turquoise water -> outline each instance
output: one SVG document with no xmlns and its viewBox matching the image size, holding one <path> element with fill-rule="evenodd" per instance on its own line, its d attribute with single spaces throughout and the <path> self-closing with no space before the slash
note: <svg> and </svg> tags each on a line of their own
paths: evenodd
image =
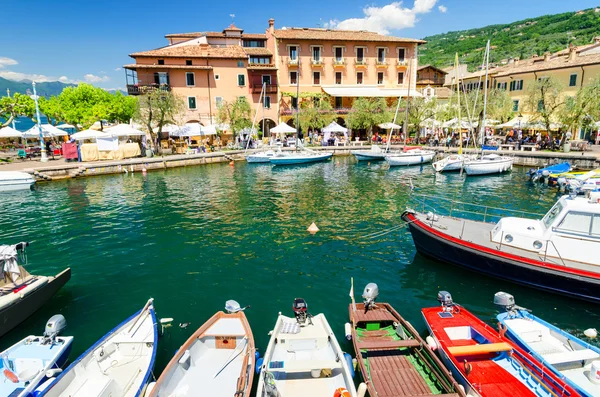
<svg viewBox="0 0 600 397">
<path fill-rule="evenodd" d="M 502 290 L 512 293 L 520 305 L 533 309 L 538 316 L 577 333 L 588 327 L 600 328 L 600 313 L 598 306 L 492 279 L 418 256 L 407 228 L 392 229 L 402 224 L 400 216 L 409 198 L 411 179 L 417 193 L 539 213 L 543 213 L 556 201 L 556 192 L 526 183 L 525 169 L 516 168 L 510 175 L 465 179 L 458 174 L 435 176 L 431 166 L 391 169 L 383 164 L 358 164 L 350 157 L 304 167 L 282 168 L 238 162 L 234 167 L 218 164 L 133 175 L 100 176 L 39 185 L 35 191 L 0 195 L 0 235 L 2 243 L 34 242 L 28 249 L 29 271 L 36 274 L 53 274 L 70 265 L 73 279 L 58 294 L 20 328 L 1 338 L 1 350 L 30 333 L 40 334 L 49 316 L 61 312 L 69 322 L 66 334 L 75 336 L 71 358 L 75 358 L 105 333 L 143 305 L 148 297 L 154 297 L 158 316 L 175 318 L 175 324 L 160 341 L 156 375 L 193 331 L 218 310 L 222 310 L 227 299 L 237 299 L 241 305 L 251 305 L 247 312 L 259 350 L 264 351 L 278 311 L 290 314 L 294 297 L 306 298 L 311 314 L 325 313 L 338 337 L 342 339 L 346 320 L 350 277 L 354 277 L 357 299 L 368 281 L 379 284 L 381 301 L 388 301 L 420 331 L 425 331 L 419 308 L 436 305 L 437 290 L 449 290 L 456 300 L 488 322 L 495 323 L 496 308 L 492 304 L 493 293 Z M 305 230 L 314 220 L 322 231 L 312 236 Z M 176 325 L 184 322 L 192 322 L 186 330 Z M 344 339 L 341 344 L 348 352 L 353 350 Z"/>
</svg>

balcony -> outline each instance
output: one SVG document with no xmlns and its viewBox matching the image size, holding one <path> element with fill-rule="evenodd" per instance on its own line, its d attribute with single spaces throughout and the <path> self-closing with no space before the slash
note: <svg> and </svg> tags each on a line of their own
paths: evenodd
<svg viewBox="0 0 600 397">
<path fill-rule="evenodd" d="M 334 67 L 344 67 L 346 66 L 346 62 L 344 58 L 335 58 L 333 62 Z"/>
<path fill-rule="evenodd" d="M 388 66 L 388 63 L 386 59 L 378 59 L 376 62 L 376 67 L 379 68 L 384 68 Z"/>
<path fill-rule="evenodd" d="M 340 115 L 346 115 L 350 113 L 352 109 L 347 107 L 338 107 L 334 108 L 334 113 Z"/>
<path fill-rule="evenodd" d="M 277 84 L 265 84 L 265 94 L 275 94 L 278 92 L 278 88 Z M 262 90 L 263 85 L 261 84 L 252 84 L 251 89 L 253 94 L 260 94 Z"/>
<path fill-rule="evenodd" d="M 322 67 L 323 65 L 323 60 L 321 59 L 311 59 L 311 65 L 314 67 Z"/>
<path fill-rule="evenodd" d="M 275 64 L 271 63 L 267 64 L 261 63 L 249 63 L 248 65 L 248 69 L 251 70 L 257 70 L 255 69 L 264 70 L 272 70 L 276 69 L 276 68 Z"/>
<path fill-rule="evenodd" d="M 397 60 L 396 65 L 397 68 L 406 68 L 408 65 L 408 60 L 404 59 L 405 60 Z"/>
<path fill-rule="evenodd" d="M 358 67 L 365 67 L 365 69 L 368 65 L 367 64 L 367 60 L 364 58 L 355 58 L 355 66 Z"/>
<path fill-rule="evenodd" d="M 145 93 L 156 90 L 164 91 L 167 92 L 172 90 L 169 84 L 127 84 L 127 91 L 128 95 L 142 95 Z"/>
<path fill-rule="evenodd" d="M 288 67 L 298 67 L 299 61 L 299 59 L 297 57 L 295 58 L 288 57 L 287 60 Z"/>
</svg>

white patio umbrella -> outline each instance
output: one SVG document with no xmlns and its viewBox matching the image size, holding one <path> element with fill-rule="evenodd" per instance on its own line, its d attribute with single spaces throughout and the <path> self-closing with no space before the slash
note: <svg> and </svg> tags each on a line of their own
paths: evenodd
<svg viewBox="0 0 600 397">
<path fill-rule="evenodd" d="M 87 130 L 81 131 L 71 135 L 71 138 L 76 140 L 95 139 L 99 137 L 107 137 L 111 135 L 104 132 L 89 129 Z"/>
<path fill-rule="evenodd" d="M 322 132 L 335 133 L 347 133 L 348 129 L 340 125 L 334 121 L 322 129 Z"/>
<path fill-rule="evenodd" d="M 471 127 L 471 125 L 468 121 L 464 120 L 463 120 L 459 123 L 457 118 L 454 118 L 450 120 L 443 123 L 442 126 L 445 128 L 458 128 L 460 123 L 460 127 L 466 129 Z"/>
<path fill-rule="evenodd" d="M 49 124 L 41 124 L 42 133 L 44 137 L 52 137 L 67 136 L 69 133 Z M 24 132 L 22 136 L 25 138 L 35 138 L 39 137 L 39 130 L 37 125 Z"/>
<path fill-rule="evenodd" d="M 76 129 L 76 127 L 70 124 L 60 124 L 62 125 L 58 125 L 57 128 L 64 130 L 72 129 Z"/>
<path fill-rule="evenodd" d="M 146 134 L 145 132 L 134 128 L 127 124 L 119 124 L 119 125 L 103 130 L 109 135 L 120 137 L 123 136 L 145 136 Z"/>
<path fill-rule="evenodd" d="M 8 126 L 1 129 L 0 130 L 0 138 L 21 138 L 23 134 L 19 131 L 11 127 Z"/>
<path fill-rule="evenodd" d="M 379 124 L 378 127 L 384 129 L 400 129 L 401 127 L 401 126 L 390 122 L 386 122 L 386 123 Z"/>
<path fill-rule="evenodd" d="M 424 120 L 418 125 L 421 127 L 428 127 L 432 128 L 441 126 L 443 124 L 439 121 L 431 118 L 429 118 Z"/>
<path fill-rule="evenodd" d="M 296 129 L 283 122 L 280 123 L 280 124 L 270 130 L 272 134 L 273 133 L 296 133 Z"/>
<path fill-rule="evenodd" d="M 514 117 L 514 118 L 510 120 L 505 123 L 496 125 L 495 128 L 512 128 L 517 127 L 524 128 L 526 127 L 528 123 L 528 119 L 525 117 Z"/>
<path fill-rule="evenodd" d="M 180 137 L 200 136 L 209 135 L 216 135 L 216 128 L 213 126 L 206 127 L 202 126 L 198 123 L 188 123 L 181 127 L 176 130 L 169 132 L 169 136 Z"/>
</svg>

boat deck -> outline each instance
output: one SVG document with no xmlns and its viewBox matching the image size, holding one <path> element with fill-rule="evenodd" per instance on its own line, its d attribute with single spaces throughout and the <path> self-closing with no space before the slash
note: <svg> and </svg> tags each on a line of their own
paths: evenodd
<svg viewBox="0 0 600 397">
<path fill-rule="evenodd" d="M 377 305 L 373 308 L 365 312 L 363 304 L 357 304 L 357 311 L 350 311 L 353 318 L 356 323 L 366 322 L 387 321 L 394 321 L 398 320 L 382 305 Z"/>
<path fill-rule="evenodd" d="M 371 377 L 379 397 L 421 396 L 433 395 L 430 388 L 406 356 L 403 355 L 399 352 L 386 352 L 380 355 L 370 355 L 369 360 Z"/>
</svg>

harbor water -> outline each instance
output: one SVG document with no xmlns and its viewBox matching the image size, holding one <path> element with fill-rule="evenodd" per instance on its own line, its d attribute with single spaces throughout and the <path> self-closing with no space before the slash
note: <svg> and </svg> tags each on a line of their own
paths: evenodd
<svg viewBox="0 0 600 397">
<path fill-rule="evenodd" d="M 351 345 L 344 339 L 344 323 L 348 321 L 350 278 L 354 277 L 357 300 L 367 282 L 378 283 L 381 301 L 388 301 L 421 332 L 426 331 L 419 309 L 437 304 L 436 295 L 439 290 L 450 290 L 455 300 L 492 325 L 498 310 L 492 303 L 494 293 L 501 290 L 514 294 L 518 304 L 533 309 L 535 314 L 580 336 L 585 328 L 600 327 L 600 312 L 596 305 L 508 283 L 431 260 L 417 254 L 410 235 L 400 218 L 412 194 L 425 194 L 440 198 L 454 198 L 466 202 L 544 214 L 557 199 L 556 191 L 527 183 L 524 169 L 516 168 L 510 174 L 466 179 L 458 174 L 436 176 L 431 166 L 389 169 L 385 163 L 357 164 L 350 156 L 311 166 L 282 168 L 238 162 L 233 166 L 217 164 L 155 172 L 93 177 L 41 184 L 34 190 L 0 195 L 0 239 L 1 243 L 33 242 L 28 249 L 28 270 L 34 274 L 51 275 L 71 266 L 73 279 L 35 315 L 0 340 L 2 350 L 28 334 L 40 334 L 48 317 L 60 312 L 69 322 L 65 334 L 75 336 L 71 360 L 78 356 L 103 335 L 139 308 L 152 296 L 159 317 L 173 317 L 175 322 L 158 344 L 157 376 L 181 344 L 230 298 L 252 307 L 246 310 L 259 351 L 264 352 L 278 311 L 290 315 L 294 297 L 306 298 L 310 314 L 325 313 L 345 350 L 353 353 Z M 305 230 L 314 221 L 321 230 L 313 236 Z M 190 322 L 189 328 L 180 328 L 178 324 Z"/>
</svg>

